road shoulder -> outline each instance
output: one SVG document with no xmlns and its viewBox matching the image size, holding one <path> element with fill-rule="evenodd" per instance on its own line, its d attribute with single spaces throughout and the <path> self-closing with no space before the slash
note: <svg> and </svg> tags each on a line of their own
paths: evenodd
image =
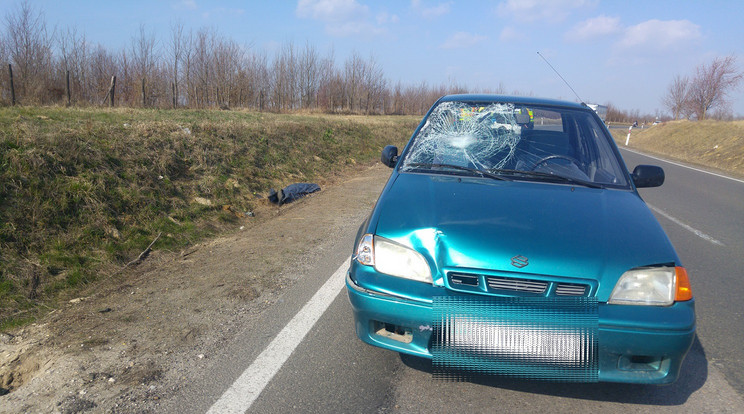
<svg viewBox="0 0 744 414">
<path fill-rule="evenodd" d="M 238 224 L 244 228 L 179 252 L 155 252 L 140 267 L 108 279 L 96 290 L 74 300 L 37 323 L 0 339 L 0 376 L 13 391 L 0 398 L 0 412 L 106 411 L 123 412 L 155 410 L 183 389 L 185 380 L 199 372 L 246 327 L 283 300 L 286 289 L 302 281 L 308 270 L 331 255 L 347 258 L 352 246 L 337 246 L 335 242 L 354 232 L 374 203 L 390 173 L 389 169 L 377 164 L 371 167 L 360 166 L 352 175 L 337 178 L 337 182 L 298 202 L 267 211 L 268 219 Z M 255 333 L 259 339 L 269 336 L 267 332 Z"/>
</svg>

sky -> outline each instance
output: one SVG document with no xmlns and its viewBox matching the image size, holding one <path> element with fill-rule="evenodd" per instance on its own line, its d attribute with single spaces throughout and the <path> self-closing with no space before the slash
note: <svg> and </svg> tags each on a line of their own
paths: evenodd
<svg viewBox="0 0 744 414">
<path fill-rule="evenodd" d="M 675 75 L 692 75 L 697 66 L 728 55 L 736 55 L 740 70 L 744 70 L 744 1 L 524 0 L 483 1 L 399 0 L 224 0 L 218 1 L 196 0 L 30 0 L 31 5 L 44 13 L 48 26 L 57 30 L 74 27 L 83 32 L 88 40 L 114 51 L 129 47 L 141 24 L 158 39 L 161 47 L 165 47 L 171 26 L 178 21 L 187 29 L 210 28 L 253 51 L 267 53 L 270 58 L 281 46 L 291 42 L 297 46 L 314 45 L 323 56 L 332 52 L 340 66 L 353 53 L 376 60 L 390 82 L 465 85 L 475 91 L 502 86 L 506 92 L 578 101 L 573 92 L 538 54 L 544 56 L 586 103 L 610 103 L 624 110 L 638 110 L 643 114 L 668 114 L 661 101 Z M 734 115 L 744 116 L 744 84 L 730 96 Z M 0 12 L 4 16 L 18 7 L 18 0 L 0 0 Z"/>
</svg>

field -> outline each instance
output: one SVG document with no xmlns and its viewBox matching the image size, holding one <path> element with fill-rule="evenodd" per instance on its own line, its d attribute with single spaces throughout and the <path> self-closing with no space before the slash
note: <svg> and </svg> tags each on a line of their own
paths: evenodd
<svg viewBox="0 0 744 414">
<path fill-rule="evenodd" d="M 157 238 L 153 249 L 178 251 L 223 230 L 256 219 L 270 205 L 266 199 L 270 188 L 279 188 L 297 182 L 323 183 L 337 175 L 378 159 L 381 147 L 387 144 L 403 145 L 417 125 L 418 117 L 374 117 L 301 114 L 286 115 L 236 111 L 156 110 L 138 109 L 83 109 L 48 107 L 0 108 L 0 330 L 28 323 L 99 279 L 115 275 L 140 255 Z"/>
</svg>

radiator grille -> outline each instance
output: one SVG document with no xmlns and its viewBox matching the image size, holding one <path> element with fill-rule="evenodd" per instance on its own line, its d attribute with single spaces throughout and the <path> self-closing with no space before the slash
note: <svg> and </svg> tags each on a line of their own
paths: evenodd
<svg viewBox="0 0 744 414">
<path fill-rule="evenodd" d="M 487 279 L 488 287 L 497 290 L 506 290 L 541 294 L 545 292 L 548 286 L 548 282 L 534 280 L 510 278 L 494 277 L 488 277 Z"/>
<path fill-rule="evenodd" d="M 456 290 L 478 293 L 492 293 L 506 295 L 513 294 L 519 296 L 529 296 L 590 297 L 592 290 L 591 284 L 573 283 L 540 279 L 517 278 L 482 274 L 478 273 L 450 272 L 448 278 L 450 287 Z"/>
<path fill-rule="evenodd" d="M 587 286 L 578 284 L 559 283 L 556 287 L 555 293 L 559 296 L 585 296 Z"/>
</svg>

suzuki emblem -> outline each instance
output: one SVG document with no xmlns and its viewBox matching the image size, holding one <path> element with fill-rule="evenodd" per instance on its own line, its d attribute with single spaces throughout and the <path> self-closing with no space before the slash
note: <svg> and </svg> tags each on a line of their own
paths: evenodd
<svg viewBox="0 0 744 414">
<path fill-rule="evenodd" d="M 529 259 L 528 258 L 521 255 L 518 255 L 511 258 L 511 264 L 516 267 L 521 269 L 522 268 L 526 267 L 529 263 Z"/>
</svg>

